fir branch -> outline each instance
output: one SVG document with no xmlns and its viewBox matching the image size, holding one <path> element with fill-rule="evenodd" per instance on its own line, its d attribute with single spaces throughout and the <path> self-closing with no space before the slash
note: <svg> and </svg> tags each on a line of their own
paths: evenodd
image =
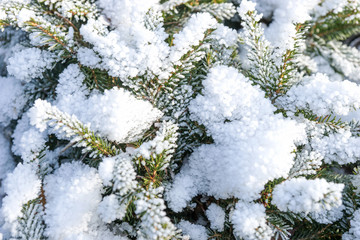
<svg viewBox="0 0 360 240">
<path fill-rule="evenodd" d="M 281 217 L 275 214 L 272 214 L 268 215 L 267 221 L 270 226 L 273 229 L 274 233 L 274 237 L 273 235 L 274 240 L 286 240 L 290 239 L 292 228 L 288 221 L 287 223 L 282 217 Z"/>
<path fill-rule="evenodd" d="M 84 66 L 80 65 L 80 67 L 85 76 L 85 78 L 84 82 L 86 85 L 88 89 L 92 90 L 96 89 L 101 91 L 101 92 L 112 89 L 114 87 L 120 87 L 124 88 L 123 84 L 119 78 L 110 76 L 106 71 L 99 69 L 94 69 Z"/>
<path fill-rule="evenodd" d="M 276 82 L 277 74 L 277 67 L 272 57 L 273 53 L 273 50 L 269 42 L 265 39 L 264 34 L 259 21 L 260 17 L 256 11 L 249 11 L 243 16 L 243 20 L 242 25 L 244 29 L 244 42 L 246 46 L 248 51 L 247 55 L 248 59 L 252 62 L 252 66 L 246 73 L 247 76 L 265 92 L 267 97 L 272 97 L 275 95 L 276 89 L 273 89 L 278 85 L 273 85 L 272 83 Z"/>
<path fill-rule="evenodd" d="M 45 127 L 41 124 L 47 124 L 52 127 L 61 134 L 64 133 L 66 138 L 71 138 L 70 142 L 77 143 L 73 146 L 82 147 L 84 152 L 91 152 L 90 155 L 91 158 L 110 156 L 116 156 L 120 151 L 116 146 L 91 131 L 88 125 L 85 125 L 78 120 L 76 116 L 70 116 L 69 114 L 62 112 L 56 107 L 52 106 L 45 101 L 37 100 L 35 103 L 35 107 L 42 108 L 41 111 L 43 111 L 43 116 L 41 122 L 36 124 L 42 128 Z"/>
<path fill-rule="evenodd" d="M 235 7 L 232 3 L 219 3 L 215 4 L 211 3 L 205 3 L 201 4 L 197 5 L 199 6 L 192 7 L 192 11 L 195 12 L 207 12 L 214 16 L 216 18 L 220 20 L 230 19 L 230 18 L 234 16 L 235 12 L 236 12 Z"/>
<path fill-rule="evenodd" d="M 132 161 L 136 164 L 138 176 L 142 181 L 142 186 L 147 189 L 151 184 L 151 186 L 160 187 L 162 183 L 168 176 L 168 167 L 171 166 L 171 161 L 176 150 L 177 146 L 177 142 L 179 134 L 177 133 L 178 129 L 177 125 L 171 122 L 167 122 L 163 121 L 155 137 L 147 142 L 142 143 L 138 149 L 136 150 L 138 153 Z"/>
<path fill-rule="evenodd" d="M 61 37 L 59 35 L 58 37 L 56 32 L 51 31 L 50 27 L 46 28 L 47 27 L 42 26 L 42 24 L 38 22 L 33 19 L 29 21 L 24 23 L 27 25 L 27 30 L 30 32 L 41 32 L 43 37 L 47 39 L 45 42 L 50 45 L 49 50 L 62 49 L 66 50 L 72 54 L 76 53 L 75 52 L 72 48 L 67 45 L 65 40 Z M 56 47 L 59 45 L 63 46 L 60 48 Z"/>
<path fill-rule="evenodd" d="M 356 81 L 360 79 L 358 75 L 358 70 L 360 67 L 360 63 L 359 52 L 356 48 L 352 47 L 346 45 L 341 42 L 334 40 L 327 42 L 323 39 L 317 36 L 314 36 L 314 41 L 312 42 L 312 46 L 318 54 L 325 58 L 325 59 L 329 61 L 330 65 L 334 70 L 336 72 L 340 74 L 349 79 Z"/>
<path fill-rule="evenodd" d="M 305 117 L 305 118 L 318 124 L 323 124 L 327 126 L 330 129 L 335 131 L 337 129 L 346 127 L 348 124 L 340 119 L 338 116 L 331 114 L 323 116 L 318 116 L 310 111 L 304 110 L 299 110 L 294 114 L 297 116 L 301 115 Z"/>
<path fill-rule="evenodd" d="M 24 204 L 22 210 L 21 209 L 22 215 L 18 220 L 17 236 L 16 239 L 29 240 L 39 240 L 48 239 L 44 236 L 45 226 L 43 216 L 43 205 L 40 198 L 36 198 L 38 199 L 31 200 Z"/>
<path fill-rule="evenodd" d="M 343 41 L 352 36 L 360 33 L 360 24 L 357 18 L 348 20 L 348 18 L 357 14 L 358 14 L 358 9 L 351 7 L 353 6 L 347 5 L 342 12 L 335 13 L 332 11 L 327 13 L 326 15 L 319 18 L 312 22 L 312 26 L 309 32 L 310 37 L 316 35 L 326 41 L 336 40 Z"/>
<path fill-rule="evenodd" d="M 24 240 L 40 240 L 47 239 L 44 234 L 46 226 L 43 219 L 46 201 L 45 194 L 43 187 L 43 181 L 44 177 L 48 174 L 48 166 L 49 165 L 45 164 L 46 158 L 46 153 L 49 147 L 44 147 L 40 152 L 35 153 L 35 157 L 28 163 L 25 164 L 30 164 L 37 167 L 37 175 L 41 182 L 40 190 L 37 198 L 30 200 L 22 206 L 21 214 L 17 220 L 17 229 L 16 238 Z"/>
<path fill-rule="evenodd" d="M 157 99 L 160 92 L 163 94 L 168 94 L 172 92 L 177 88 L 181 88 L 185 84 L 189 84 L 194 85 L 198 84 L 197 82 L 188 80 L 192 80 L 190 74 L 193 69 L 197 66 L 195 63 L 205 57 L 205 52 L 206 46 L 203 46 L 209 41 L 208 39 L 209 35 L 213 32 L 213 29 L 208 29 L 205 33 L 204 37 L 197 46 L 193 46 L 191 50 L 187 52 L 184 56 L 182 56 L 180 60 L 180 64 L 173 66 L 174 70 L 168 78 L 168 79 L 163 82 L 157 89 L 154 99 Z M 172 101 L 173 99 L 169 100 Z"/>
<path fill-rule="evenodd" d="M 231 18 L 235 13 L 235 8 L 233 4 L 229 3 L 225 0 L 170 0 L 162 3 L 162 9 L 164 13 L 164 25 L 166 32 L 170 34 L 170 38 L 174 34 L 180 31 L 189 18 L 193 13 L 200 12 L 207 12 L 211 14 L 220 21 Z"/>
<path fill-rule="evenodd" d="M 300 53 L 299 52 L 300 45 L 303 40 L 305 36 L 304 34 L 309 27 L 298 24 L 296 27 L 296 34 L 293 48 L 286 50 L 282 57 L 282 62 L 277 71 L 279 75 L 276 80 L 277 84 L 275 94 L 273 100 L 274 102 L 278 96 L 284 95 L 287 91 L 297 79 L 298 65 L 296 59 Z"/>
<path fill-rule="evenodd" d="M 77 136 L 70 141 L 77 144 L 74 145 L 80 147 L 85 147 L 84 151 L 92 150 L 92 154 L 89 155 L 92 157 L 112 156 L 116 155 L 119 151 L 116 147 L 106 140 L 105 140 L 90 130 L 89 126 L 82 124 L 79 120 L 72 118 L 68 118 L 71 116 L 65 116 L 68 114 L 59 115 L 49 112 L 48 115 L 49 116 L 48 121 L 52 121 L 49 124 L 55 127 L 64 128 L 60 130 L 67 131 L 73 131 L 73 135 Z"/>
<path fill-rule="evenodd" d="M 164 200 L 162 198 L 162 193 L 164 189 L 162 187 L 158 188 L 154 188 L 150 186 L 150 188 L 146 191 L 142 191 L 138 193 L 135 203 L 136 208 L 135 213 L 141 220 L 138 227 L 138 239 L 145 240 L 145 239 L 164 240 L 172 240 L 179 239 L 179 232 L 171 222 L 169 218 L 166 215 L 165 210 L 166 208 Z"/>
</svg>

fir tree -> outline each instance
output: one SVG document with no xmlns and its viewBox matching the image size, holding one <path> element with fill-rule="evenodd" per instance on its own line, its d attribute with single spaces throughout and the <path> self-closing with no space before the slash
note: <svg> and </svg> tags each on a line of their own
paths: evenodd
<svg viewBox="0 0 360 240">
<path fill-rule="evenodd" d="M 356 0 L 308 0 L 301 2 L 294 0 L 249 1 L 197 0 L 0 0 L 0 110 L 0 239 L 192 239 L 196 240 L 217 239 L 345 239 L 359 239 L 360 183 L 357 166 L 359 158 L 360 58 L 359 50 L 345 43 L 360 33 L 360 2 Z"/>
</svg>

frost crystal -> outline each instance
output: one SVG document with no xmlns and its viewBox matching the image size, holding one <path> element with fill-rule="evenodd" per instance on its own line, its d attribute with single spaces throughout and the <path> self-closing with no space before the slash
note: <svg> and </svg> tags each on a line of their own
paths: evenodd
<svg viewBox="0 0 360 240">
<path fill-rule="evenodd" d="M 310 13 L 314 8 L 321 0 L 306 0 L 300 2 L 296 0 L 271 0 L 269 1 L 275 8 L 274 14 L 273 18 L 274 20 L 266 30 L 266 36 L 272 44 L 276 47 L 280 48 L 280 52 L 283 52 L 287 49 L 292 49 L 294 43 L 295 31 L 294 24 L 298 23 L 302 23 L 306 21 L 311 19 Z M 292 11 L 295 7 L 296 11 Z"/>
<path fill-rule="evenodd" d="M 98 206 L 98 210 L 97 211 L 99 214 L 102 220 L 106 223 L 110 223 L 115 220 L 117 219 L 121 219 L 125 216 L 126 210 L 126 204 L 119 205 L 119 201 L 118 197 L 114 194 L 112 194 L 108 196 L 105 196 Z"/>
<path fill-rule="evenodd" d="M 119 28 L 124 27 L 129 28 L 137 24 L 143 20 L 146 14 L 150 8 L 157 6 L 158 0 L 139 0 L 135 1 L 127 0 L 99 0 L 98 5 L 103 9 L 103 13 L 112 20 L 112 25 Z"/>
<path fill-rule="evenodd" d="M 167 1 L 162 4 L 161 5 L 162 10 L 166 12 L 172 10 L 177 6 L 187 2 L 189 0 L 169 0 Z"/>
<path fill-rule="evenodd" d="M 344 185 L 327 182 L 326 180 L 322 179 L 307 180 L 307 179 L 301 177 L 289 180 L 288 180 L 276 186 L 273 192 L 273 198 L 272 202 L 282 211 L 291 211 L 295 213 L 299 213 L 320 212 L 324 210 L 329 210 L 341 206 L 342 202 L 342 195 L 341 195 Z"/>
<path fill-rule="evenodd" d="M 347 0 L 328 0 L 321 2 L 321 4 L 314 9 L 314 13 L 315 13 L 317 17 L 326 15 L 328 12 L 333 11 L 334 13 L 338 13 L 344 10 L 344 8 L 348 2 Z"/>
<path fill-rule="evenodd" d="M 101 190 L 102 188 L 101 181 L 95 169 L 89 167 L 78 162 L 74 162 L 72 163 L 65 163 L 51 175 L 47 176 L 44 181 L 44 188 L 46 200 L 46 214 L 44 218 L 47 226 L 46 235 L 52 239 L 61 239 L 74 237 L 78 234 L 94 231 L 91 227 L 92 222 L 96 219 L 96 210 L 101 200 Z M 60 211 L 57 209 L 63 209 Z"/>
<path fill-rule="evenodd" d="M 358 147 L 360 143 L 360 138 L 352 136 L 352 133 L 347 129 L 339 129 L 337 133 L 331 133 L 321 138 L 315 137 L 311 140 L 311 146 L 319 153 L 323 156 L 326 163 L 336 162 L 342 165 L 355 162 L 359 159 L 360 155 L 360 150 Z"/>
<path fill-rule="evenodd" d="M 200 225 L 194 224 L 187 221 L 182 220 L 177 226 L 178 226 L 178 228 L 182 230 L 183 235 L 185 235 L 184 237 L 188 236 L 191 238 L 189 239 L 203 240 L 207 240 L 208 238 L 207 231 L 205 227 Z"/>
<path fill-rule="evenodd" d="M 238 9 L 239 14 L 242 18 L 244 16 L 249 12 L 255 11 L 255 9 L 256 3 L 255 3 L 251 1 L 246 0 L 242 0 L 240 5 Z"/>
<path fill-rule="evenodd" d="M 136 173 L 132 164 L 131 159 L 130 157 L 124 154 L 125 155 L 119 155 L 115 157 L 115 165 L 113 175 L 114 173 L 114 185 L 113 187 L 114 191 L 118 191 L 120 195 L 121 196 L 126 194 L 130 191 L 132 191 L 136 188 L 137 184 L 136 179 L 135 181 L 136 175 Z"/>
<path fill-rule="evenodd" d="M 321 167 L 322 163 L 323 156 L 320 152 L 310 150 L 304 147 L 301 151 L 297 153 L 294 164 L 290 171 L 289 175 L 290 177 L 294 177 L 302 175 L 308 175 L 315 174 L 317 170 Z M 310 145 L 306 145 L 307 148 Z"/>
<path fill-rule="evenodd" d="M 24 96 L 24 87 L 20 80 L 12 77 L 0 77 L 0 102 L 1 106 L 0 111 L 0 123 L 5 125 L 9 124 L 10 120 L 18 118 L 19 115 L 27 101 L 28 96 Z"/>
<path fill-rule="evenodd" d="M 10 146 L 8 139 L 6 139 L 4 135 L 0 131 L 0 200 L 3 196 L 2 197 L 2 192 L 3 184 L 1 184 L 5 178 L 8 172 L 9 173 L 15 166 L 13 159 L 11 155 Z M 0 201 L 0 208 L 1 206 L 1 199 Z M 2 131 L 1 127 L 0 130 L 1 131 Z"/>
<path fill-rule="evenodd" d="M 85 96 L 89 94 L 89 92 L 83 84 L 84 78 L 85 80 L 85 75 L 81 72 L 79 66 L 74 64 L 70 64 L 59 76 L 59 80 L 56 88 L 57 100 L 56 105 L 62 110 L 66 112 L 70 112 L 74 111 L 74 103 L 83 103 L 85 100 Z"/>
<path fill-rule="evenodd" d="M 129 142 L 137 140 L 140 134 L 150 127 L 153 122 L 160 118 L 162 114 L 159 110 L 155 109 L 149 102 L 137 99 L 127 92 L 122 89 L 114 88 L 115 89 L 105 91 L 105 94 L 95 94 L 82 102 L 75 103 L 71 113 L 70 114 L 74 112 L 82 122 L 91 124 L 93 130 L 98 132 L 110 140 L 120 142 Z M 69 116 L 69 113 L 62 113 L 57 107 L 53 106 L 48 102 L 38 99 L 35 103 L 33 108 L 28 113 L 31 124 L 37 127 L 40 131 L 44 131 L 47 126 L 47 121 L 52 120 L 55 116 L 60 117 L 63 115 L 78 122 L 76 115 Z M 104 119 L 107 119 L 107 124 L 102 123 Z M 69 135 L 73 130 L 69 128 Z"/>
<path fill-rule="evenodd" d="M 13 143 L 12 150 L 15 154 L 21 156 L 25 162 L 29 162 L 35 159 L 40 151 L 44 149 L 46 141 L 44 131 L 43 133 L 34 127 L 30 125 L 29 119 L 27 115 L 23 115 L 23 117 L 19 120 L 14 132 L 12 136 L 14 139 Z"/>
<path fill-rule="evenodd" d="M 100 178 L 102 179 L 104 187 L 105 186 L 110 186 L 112 185 L 112 181 L 115 175 L 114 171 L 117 157 L 110 157 L 108 158 L 104 158 L 100 164 L 99 165 L 99 170 L 98 168 Z"/>
<path fill-rule="evenodd" d="M 14 53 L 14 54 L 9 60 L 9 64 L 7 68 L 8 72 L 12 75 L 21 80 L 29 81 L 33 78 L 41 77 L 43 72 L 47 69 L 52 69 L 52 64 L 55 60 L 55 55 L 50 52 L 36 48 L 25 48 Z"/>
<path fill-rule="evenodd" d="M 154 122 L 162 116 L 162 114 L 159 110 L 154 108 L 149 102 L 137 99 L 128 92 L 127 92 L 122 89 L 115 88 L 111 90 L 105 91 L 103 95 L 93 95 L 86 101 L 87 107 L 87 111 L 81 112 L 79 117 L 81 121 L 91 123 L 91 127 L 112 141 L 123 142 L 129 142 L 136 141 L 139 137 L 139 135 L 149 128 Z M 104 125 L 104 119 L 107 119 L 107 123 Z"/>
<path fill-rule="evenodd" d="M 354 212 L 352 220 L 350 222 L 351 226 L 348 233 L 343 234 L 342 239 L 343 240 L 355 240 L 360 238 L 360 211 L 359 209 Z"/>
<path fill-rule="evenodd" d="M 182 31 L 174 35 L 174 46 L 171 50 L 170 59 L 172 63 L 177 63 L 184 54 L 191 50 L 191 47 L 198 45 L 200 40 L 204 39 L 204 33 L 207 29 L 211 28 L 215 28 L 216 24 L 216 20 L 208 13 L 200 13 L 191 17 Z"/>
<path fill-rule="evenodd" d="M 171 189 L 167 194 L 170 206 L 173 210 L 178 211 L 183 208 L 190 199 L 200 193 L 213 196 L 217 198 L 224 198 L 235 197 L 246 200 L 253 200 L 257 198 L 265 183 L 269 180 L 287 175 L 293 163 L 293 156 L 291 152 L 295 147 L 294 142 L 304 137 L 304 130 L 302 126 L 273 113 L 274 109 L 269 100 L 264 98 L 262 92 L 256 87 L 252 86 L 250 82 L 241 74 L 236 69 L 223 66 L 219 66 L 212 69 L 207 78 L 203 83 L 204 87 L 203 95 L 199 95 L 190 105 L 193 119 L 205 125 L 216 144 L 203 145 L 194 151 L 189 160 L 175 180 Z"/>
<path fill-rule="evenodd" d="M 325 209 L 319 212 L 312 212 L 308 215 L 312 216 L 310 217 L 319 223 L 324 224 L 330 224 L 336 221 L 337 221 L 343 217 L 343 214 L 344 206 L 342 205 L 338 207 L 335 207 L 329 210 L 325 210 Z"/>
<path fill-rule="evenodd" d="M 340 82 L 336 81 L 330 81 L 326 75 L 322 74 L 316 74 L 316 75 L 304 78 L 301 84 L 293 87 L 288 91 L 286 96 L 280 98 L 279 103 L 289 110 L 294 112 L 298 109 L 308 109 L 319 116 L 323 116 L 331 114 L 342 115 L 346 115 L 360 107 L 360 101 L 358 97 L 360 94 L 360 87 L 356 84 L 345 80 Z"/>
<path fill-rule="evenodd" d="M 232 213 L 231 217 L 231 221 L 234 226 L 234 232 L 237 236 L 242 238 L 245 240 L 270 240 L 271 238 L 272 232 L 270 228 L 266 223 L 266 218 L 265 209 L 263 205 L 259 204 L 242 202 L 238 202 L 235 209 Z"/>
<path fill-rule="evenodd" d="M 138 200 L 135 201 L 136 208 L 135 213 L 141 216 L 141 220 L 138 233 L 138 239 L 141 240 L 154 239 L 158 239 L 165 240 L 170 238 L 176 234 L 176 229 L 169 219 L 166 215 L 165 211 L 166 207 L 164 201 L 161 197 L 162 197 L 163 188 L 161 187 L 156 189 L 150 188 L 147 192 L 143 191 L 138 194 Z"/>
<path fill-rule="evenodd" d="M 163 159 L 162 163 L 163 163 L 162 169 L 167 168 L 170 162 L 170 160 L 174 153 L 177 146 L 176 142 L 177 142 L 179 134 L 177 132 L 178 128 L 177 124 L 171 122 L 167 122 L 165 121 L 161 123 L 159 130 L 156 132 L 156 137 L 150 141 L 144 143 L 138 148 L 134 152 L 135 156 L 142 157 L 149 160 L 157 155 L 163 155 Z"/>
<path fill-rule="evenodd" d="M 215 230 L 222 231 L 224 230 L 225 215 L 225 211 L 219 206 L 213 203 L 208 207 L 208 208 L 206 211 L 206 215 L 211 224 L 211 228 Z"/>
<path fill-rule="evenodd" d="M 360 0 L 87 0 L 0 0 L 0 127 L 0 239 L 103 240 L 176 240 L 236 239 L 249 240 L 285 240 L 306 234 L 311 238 L 338 238 L 344 233 L 343 240 L 360 239 L 359 212 L 360 176 L 351 177 L 349 170 L 357 165 L 360 159 L 360 67 L 359 36 Z"/>
<path fill-rule="evenodd" d="M 24 204 L 33 199 L 37 198 L 40 191 L 41 181 L 37 175 L 36 169 L 36 165 L 32 164 L 23 164 L 19 163 L 13 172 L 8 174 L 4 182 L 4 191 L 6 192 L 7 196 L 4 197 L 3 201 L 3 205 L 1 211 L 7 223 L 11 224 L 11 229 L 12 235 L 16 235 L 16 231 L 17 223 L 16 221 L 18 217 L 21 217 L 21 211 Z"/>
</svg>

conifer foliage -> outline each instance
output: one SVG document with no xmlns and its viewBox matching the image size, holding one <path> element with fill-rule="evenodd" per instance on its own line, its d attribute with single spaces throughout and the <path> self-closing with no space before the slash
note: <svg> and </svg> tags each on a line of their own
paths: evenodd
<svg viewBox="0 0 360 240">
<path fill-rule="evenodd" d="M 358 165 L 360 157 L 360 52 L 355 43 L 347 44 L 360 33 L 360 0 L 354 0 L 113 0 L 0 0 L 0 140 L 0 239 L 103 240 L 119 239 L 158 240 L 192 239 L 197 240 L 215 239 L 219 240 L 360 239 L 360 178 Z"/>
</svg>

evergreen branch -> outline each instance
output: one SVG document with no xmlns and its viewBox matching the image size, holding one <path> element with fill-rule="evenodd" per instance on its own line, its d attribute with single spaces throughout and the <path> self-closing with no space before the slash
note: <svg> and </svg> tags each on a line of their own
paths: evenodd
<svg viewBox="0 0 360 240">
<path fill-rule="evenodd" d="M 286 240 L 290 239 L 292 227 L 290 226 L 288 222 L 284 221 L 284 219 L 279 216 L 275 214 L 269 214 L 267 220 L 268 224 L 273 228 L 274 234 L 273 236 L 274 240 Z"/>
<path fill-rule="evenodd" d="M 49 49 L 55 49 L 55 48 L 59 43 L 67 52 L 68 50 L 71 54 L 75 54 L 75 51 L 70 47 L 68 47 L 65 41 L 65 40 L 58 36 L 55 35 L 57 34 L 53 32 L 52 33 L 50 29 L 43 28 L 45 27 L 41 26 L 42 25 L 34 20 L 32 20 L 25 23 L 30 27 L 28 27 L 28 31 L 33 32 L 37 32 L 37 30 L 38 30 L 44 34 L 43 36 L 46 36 L 48 39 L 49 40 L 45 42 L 48 42 L 53 41 L 53 43 Z"/>
<path fill-rule="evenodd" d="M 179 125 L 179 134 L 178 147 L 174 157 L 175 161 L 179 161 L 187 151 L 192 151 L 193 148 L 205 142 L 209 142 L 209 140 L 205 133 L 205 128 L 194 122 L 189 119 L 188 107 L 191 100 L 195 98 L 202 90 L 202 82 L 206 77 L 210 68 L 216 60 L 213 56 L 211 51 L 208 51 L 207 44 L 210 40 L 209 38 L 213 30 L 211 28 L 206 34 L 198 46 L 193 46 L 193 49 L 181 58 L 182 64 L 175 73 L 170 77 L 168 81 L 173 81 L 177 84 L 172 85 L 169 93 L 163 92 L 159 97 L 159 102 L 164 103 L 158 108 L 162 109 L 164 108 L 166 116 L 177 121 Z"/>
<path fill-rule="evenodd" d="M 207 46 L 206 44 L 209 40 L 209 36 L 214 30 L 209 28 L 205 33 L 205 34 L 202 40 L 200 40 L 198 45 L 194 46 L 180 58 L 180 63 L 173 66 L 173 71 L 171 72 L 169 77 L 165 79 L 161 79 L 156 76 L 149 78 L 143 76 L 137 77 L 136 81 L 139 83 L 137 85 L 138 89 L 131 89 L 136 95 L 145 98 L 159 108 L 168 111 L 169 106 L 173 108 L 177 106 L 172 106 L 175 102 L 180 103 L 180 102 L 176 100 L 175 92 L 180 89 L 185 85 L 195 86 L 199 84 L 199 82 L 194 80 L 191 73 L 198 66 L 197 64 L 206 54 L 205 50 Z M 181 98 L 185 98 L 182 95 Z"/>
<path fill-rule="evenodd" d="M 204 49 L 205 51 L 206 46 L 204 47 L 205 44 L 209 41 L 208 38 L 210 35 L 214 30 L 215 29 L 210 29 L 206 31 L 204 36 L 202 40 L 200 40 L 199 44 L 191 47 L 193 48 L 181 57 L 180 62 L 182 64 L 176 65 L 174 66 L 174 70 L 168 78 L 163 84 L 174 88 L 175 87 L 179 87 L 179 81 L 186 81 L 185 75 L 189 73 L 195 67 L 194 62 L 199 61 L 205 54 Z"/>
<path fill-rule="evenodd" d="M 348 125 L 346 122 L 341 121 L 341 118 L 331 114 L 323 116 L 318 116 L 309 111 L 303 110 L 299 110 L 294 114 L 297 116 L 300 114 L 304 116 L 305 118 L 318 124 L 324 124 L 330 128 L 330 129 L 335 130 L 341 128 L 343 128 Z"/>
<path fill-rule="evenodd" d="M 349 5 L 344 8 L 343 12 L 335 13 L 332 11 L 328 12 L 326 15 L 319 18 L 314 22 L 313 21 L 312 26 L 309 32 L 310 37 L 316 35 L 322 38 L 327 41 L 334 40 L 342 41 L 345 40 L 353 35 L 360 33 L 360 22 L 356 19 L 348 19 L 349 17 L 354 16 L 358 13 L 358 9 Z"/>
<path fill-rule="evenodd" d="M 296 152 L 296 156 L 294 160 L 294 164 L 290 170 L 288 178 L 292 178 L 300 176 L 304 176 L 316 174 L 320 169 L 322 165 L 322 161 L 323 157 L 321 155 L 302 148 L 305 146 L 299 146 L 297 151 Z"/>
<path fill-rule="evenodd" d="M 45 10 L 39 9 L 37 5 L 32 5 L 15 2 L 10 1 L 2 6 L 0 9 L 4 11 L 7 15 L 6 19 L 0 21 L 0 28 L 4 28 L 4 26 L 10 25 L 14 27 L 23 29 L 25 31 L 33 33 L 40 33 L 45 39 L 44 43 L 50 43 L 49 50 L 53 50 L 59 45 L 65 50 L 73 54 L 74 50 L 70 47 L 68 47 L 64 37 L 61 33 L 64 28 L 63 23 L 49 14 L 49 9 Z M 27 18 L 26 20 L 19 20 L 17 16 L 19 15 L 21 11 L 28 11 L 32 13 L 32 16 Z"/>
<path fill-rule="evenodd" d="M 113 87 L 117 87 L 126 88 L 122 83 L 120 79 L 119 78 L 110 76 L 106 71 L 99 69 L 94 69 L 81 65 L 80 66 L 80 67 L 85 76 L 84 84 L 85 83 L 87 87 L 87 88 L 91 90 L 96 89 L 102 91 L 102 92 L 106 90 L 112 89 Z"/>
<path fill-rule="evenodd" d="M 283 90 L 283 86 L 288 82 L 289 78 L 289 73 L 288 66 L 290 65 L 294 55 L 295 55 L 294 51 L 290 50 L 286 50 L 286 52 L 283 57 L 283 63 L 281 67 L 280 68 L 280 74 L 277 85 L 276 95 L 279 96 L 280 94 Z"/>
<path fill-rule="evenodd" d="M 55 10 L 54 15 L 58 17 L 70 26 L 75 30 L 75 32 L 79 33 L 79 29 L 67 18 L 63 16 L 58 12 L 57 13 Z"/>
<path fill-rule="evenodd" d="M 56 94 L 56 90 L 58 75 L 63 71 L 66 64 L 61 63 L 57 62 L 51 69 L 51 70 L 48 69 L 43 72 L 41 77 L 36 78 L 31 80 L 30 83 L 32 84 L 27 84 L 25 89 L 26 95 L 27 93 L 30 97 L 29 101 L 29 105 L 33 105 L 32 104 L 35 100 L 39 98 L 42 99 L 47 99 L 52 100 L 55 98 Z"/>
<path fill-rule="evenodd" d="M 139 176 L 143 182 L 143 187 L 147 189 L 151 185 L 157 187 L 161 186 L 163 181 L 167 176 L 167 169 L 171 163 L 174 154 L 177 147 L 177 142 L 179 134 L 177 133 L 178 129 L 177 125 L 171 122 L 166 122 L 164 121 L 157 132 L 155 138 L 147 142 L 142 143 L 138 150 L 136 151 L 140 153 L 133 160 L 137 167 L 137 172 Z M 163 149 L 160 149 L 155 146 L 167 146 Z M 145 151 L 148 154 L 140 154 Z"/>
<path fill-rule="evenodd" d="M 192 11 L 195 12 L 207 12 L 214 16 L 216 18 L 220 20 L 231 19 L 229 18 L 233 17 L 236 12 L 236 10 L 233 4 L 231 3 L 219 3 L 215 4 L 211 3 L 202 3 L 204 4 L 199 4 L 199 5 L 192 8 Z"/>
<path fill-rule="evenodd" d="M 24 240 L 40 240 L 47 239 L 44 234 L 44 232 L 46 227 L 43 218 L 45 208 L 46 200 L 45 193 L 43 187 L 43 181 L 44 177 L 48 172 L 48 167 L 44 163 L 46 152 L 48 149 L 48 147 L 44 147 L 43 149 L 36 154 L 34 158 L 27 164 L 31 164 L 37 166 L 37 173 L 38 177 L 41 181 L 40 191 L 37 193 L 38 197 L 34 199 L 30 200 L 22 206 L 21 215 L 18 217 L 17 222 L 18 223 L 17 228 L 16 238 Z"/>
<path fill-rule="evenodd" d="M 45 11 L 47 11 L 53 13 L 58 12 L 63 16 L 67 17 L 68 18 L 75 18 L 76 21 L 81 21 L 85 22 L 88 18 L 97 17 L 99 13 L 97 8 L 93 0 L 72 1 L 71 8 L 68 7 L 62 8 L 62 4 L 58 4 L 55 2 L 45 3 L 44 4 L 45 0 L 35 0 L 33 5 L 37 5 L 37 6 Z"/>
<path fill-rule="evenodd" d="M 338 229 L 335 228 L 333 224 L 326 224 L 326 225 L 318 223 L 314 221 L 312 222 L 307 221 L 303 221 L 301 222 L 297 222 L 294 229 L 294 232 L 291 239 L 302 240 L 325 240 L 340 239 L 342 234 L 343 233 L 339 233 Z"/>
<path fill-rule="evenodd" d="M 350 121 L 349 124 L 350 130 L 354 136 L 358 136 L 359 138 L 360 134 L 360 121 Z"/>
<path fill-rule="evenodd" d="M 335 28 L 331 28 L 326 30 L 324 30 L 316 34 L 317 36 L 326 40 L 327 41 L 336 40 L 341 41 L 345 40 L 354 35 L 356 35 L 360 33 L 360 24 L 343 24 L 345 25 L 341 25 Z"/>
<path fill-rule="evenodd" d="M 89 151 L 91 152 L 90 157 L 93 158 L 100 157 L 113 156 L 117 155 L 120 151 L 117 147 L 108 141 L 99 136 L 90 130 L 89 126 L 85 125 L 78 120 L 76 116 L 70 116 L 69 114 L 62 112 L 56 107 L 52 106 L 46 101 L 37 100 L 35 103 L 35 107 L 44 108 L 40 111 L 44 111 L 42 121 L 48 124 L 60 133 L 65 133 L 66 138 L 73 138 L 69 141 L 76 144 L 73 146 L 82 147 L 84 153 Z M 41 125 L 40 123 L 37 124 Z"/>
<path fill-rule="evenodd" d="M 82 147 L 87 147 L 84 149 L 93 151 L 93 154 L 89 155 L 92 157 L 115 156 L 118 152 L 115 146 L 110 143 L 94 133 L 88 126 L 84 125 L 76 119 L 72 117 L 71 121 L 67 116 L 62 115 L 58 115 L 50 113 L 48 113 L 49 119 L 53 121 L 49 124 L 51 125 L 55 124 L 61 128 L 66 128 L 71 131 L 73 131 L 74 135 L 78 136 L 78 138 L 76 137 L 71 140 L 72 143 L 76 143 L 75 146 Z"/>
<path fill-rule="evenodd" d="M 28 240 L 39 240 L 48 239 L 44 236 L 45 226 L 43 216 L 43 206 L 40 198 L 36 198 L 38 199 L 31 200 L 24 204 L 21 211 L 22 215 L 18 220 L 17 239 Z"/>
<path fill-rule="evenodd" d="M 172 35 L 180 31 L 189 18 L 193 13 L 200 12 L 207 12 L 209 13 L 219 20 L 223 20 L 232 17 L 235 13 L 235 9 L 233 4 L 225 0 L 177 0 L 170 0 L 162 3 L 162 8 L 164 15 L 164 26 L 167 33 L 169 33 L 171 39 Z"/>
<path fill-rule="evenodd" d="M 314 39 L 313 46 L 318 53 L 323 57 L 329 61 L 330 65 L 334 70 L 335 72 L 339 73 L 344 76 L 354 80 L 358 80 L 359 79 L 357 70 L 360 66 L 359 50 L 355 48 L 347 46 L 341 42 L 337 41 L 331 41 L 327 42 L 323 39 L 318 37 L 315 34 Z"/>
<path fill-rule="evenodd" d="M 243 19 L 242 25 L 244 29 L 244 42 L 248 51 L 248 59 L 252 62 L 252 66 L 246 73 L 247 76 L 266 93 L 266 97 L 272 98 L 275 94 L 276 90 L 273 84 L 277 78 L 277 67 L 273 58 L 272 57 L 273 53 L 273 49 L 269 42 L 265 39 L 264 35 L 263 30 L 260 25 L 259 19 L 260 17 L 256 11 L 249 11 L 243 16 L 241 16 Z"/>
<path fill-rule="evenodd" d="M 137 194 L 137 199 L 135 203 L 136 208 L 135 213 L 141 220 L 138 227 L 138 239 L 170 240 L 180 239 L 179 236 L 179 232 L 171 222 L 169 218 L 166 215 L 165 210 L 166 208 L 164 200 L 162 198 L 162 193 L 164 189 L 162 187 L 156 188 L 150 187 L 146 191 L 142 191 Z"/>
</svg>

